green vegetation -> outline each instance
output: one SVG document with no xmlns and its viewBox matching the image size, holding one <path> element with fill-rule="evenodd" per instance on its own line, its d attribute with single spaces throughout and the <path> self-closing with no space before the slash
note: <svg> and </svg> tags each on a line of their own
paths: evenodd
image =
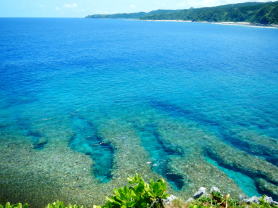
<svg viewBox="0 0 278 208">
<path fill-rule="evenodd" d="M 229 194 L 225 195 L 220 194 L 222 193 L 217 192 L 213 192 L 208 195 L 203 196 L 195 200 L 190 201 L 188 202 L 184 202 L 179 199 L 176 199 L 171 202 L 172 203 L 168 205 L 167 204 L 165 208 L 277 208 L 278 206 L 269 203 L 266 196 L 260 197 L 258 203 L 247 203 L 242 201 L 236 200 L 231 198 Z"/>
<path fill-rule="evenodd" d="M 8 202 L 4 205 L 1 205 L 0 203 L 0 208 L 29 208 L 29 205 L 28 204 L 24 204 L 20 203 L 16 204 L 13 205 Z"/>
<path fill-rule="evenodd" d="M 208 196 L 204 196 L 196 200 L 186 203 L 179 200 L 176 200 L 172 202 L 173 203 L 166 208 L 277 208 L 277 206 L 269 204 L 265 199 L 266 198 L 265 196 L 260 198 L 259 203 L 253 203 L 249 204 L 241 201 L 232 199 L 229 194 L 224 196 L 217 192 L 213 192 L 215 193 L 212 193 Z"/>
<path fill-rule="evenodd" d="M 151 180 L 150 183 L 145 182 L 142 177 L 137 175 L 134 177 L 128 178 L 129 186 L 125 186 L 121 188 L 114 190 L 114 194 L 112 197 L 108 197 L 106 203 L 100 207 L 105 208 L 120 208 L 124 207 L 145 208 L 149 207 L 158 208 L 163 207 L 163 203 L 162 199 L 165 199 L 169 196 L 166 192 L 166 182 L 162 179 L 155 181 Z"/>
<path fill-rule="evenodd" d="M 151 179 L 149 183 L 145 182 L 143 178 L 138 175 L 135 176 L 128 178 L 129 185 L 119 188 L 114 190 L 114 192 L 112 196 L 106 198 L 106 202 L 101 206 L 93 206 L 93 208 L 278 208 L 278 206 L 268 201 L 266 196 L 259 198 L 257 203 L 253 202 L 249 203 L 238 200 L 232 199 L 229 194 L 223 195 L 219 192 L 212 192 L 209 194 L 205 194 L 199 198 L 194 200 L 192 197 L 187 203 L 179 199 L 174 199 L 165 203 L 166 199 L 169 195 L 166 191 L 166 182 L 162 179 L 155 181 Z M 47 205 L 46 208 L 85 208 L 84 206 L 74 205 L 66 205 L 60 201 L 55 202 Z M 7 202 L 4 206 L 0 204 L 0 208 L 29 208 L 29 204 L 24 204 L 24 205 L 20 203 L 13 205 Z"/>
<path fill-rule="evenodd" d="M 46 208 L 84 208 L 84 206 L 74 205 L 68 204 L 70 205 L 65 205 L 64 202 L 58 201 L 55 202 L 47 205 Z M 17 203 L 19 204 L 12 204 L 8 202 L 4 205 L 0 205 L 0 208 L 29 208 L 31 207 L 27 204 Z"/>
<path fill-rule="evenodd" d="M 270 24 L 278 24 L 278 1 L 275 2 L 259 3 L 252 2 L 248 3 L 231 4 L 222 6 L 212 7 L 198 8 L 194 8 L 182 10 L 158 10 L 152 11 L 148 13 L 140 12 L 142 13 L 119 14 L 105 15 L 91 15 L 87 18 L 127 18 L 131 19 L 154 20 L 182 20 L 197 21 L 220 22 L 248 22 L 267 25 Z"/>
<path fill-rule="evenodd" d="M 51 204 L 49 204 L 45 207 L 48 208 L 84 208 L 84 206 L 74 205 L 68 204 L 70 205 L 65 205 L 64 203 L 60 201 L 57 201 Z"/>
</svg>

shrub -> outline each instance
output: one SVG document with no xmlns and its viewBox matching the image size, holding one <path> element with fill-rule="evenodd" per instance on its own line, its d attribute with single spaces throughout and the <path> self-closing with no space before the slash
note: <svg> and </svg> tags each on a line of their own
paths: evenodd
<svg viewBox="0 0 278 208">
<path fill-rule="evenodd" d="M 24 204 L 20 203 L 16 204 L 13 205 L 8 202 L 4 205 L 1 205 L 0 203 L 0 208 L 29 208 L 29 205 L 28 204 Z"/>
<path fill-rule="evenodd" d="M 230 195 L 220 195 L 222 194 L 218 192 L 214 192 L 209 195 L 210 196 L 205 196 L 193 201 L 189 203 L 188 203 L 186 207 L 191 208 L 278 208 L 278 206 L 269 203 L 265 200 L 265 196 L 264 196 L 260 198 L 259 203 L 253 203 L 249 204 L 241 201 L 230 198 Z"/>
<path fill-rule="evenodd" d="M 49 204 L 45 207 L 48 208 L 85 208 L 82 206 L 76 205 L 72 205 L 70 204 L 66 206 L 64 203 L 65 202 L 57 201 L 51 204 Z"/>
<path fill-rule="evenodd" d="M 276 204 L 276 206 L 269 204 L 266 200 L 266 196 L 262 196 L 259 200 L 259 204 L 251 204 L 250 208 L 271 208 L 276 207 L 276 208 L 278 207 Z"/>
<path fill-rule="evenodd" d="M 164 207 L 162 199 L 168 198 L 168 194 L 166 192 L 166 182 L 162 179 L 156 180 L 158 181 L 151 180 L 149 183 L 145 182 L 143 178 L 137 175 L 133 177 L 128 178 L 129 185 L 114 190 L 114 194 L 110 197 L 107 197 L 106 203 L 100 208 L 145 208 L 149 207 L 156 208 L 160 208 Z"/>
</svg>

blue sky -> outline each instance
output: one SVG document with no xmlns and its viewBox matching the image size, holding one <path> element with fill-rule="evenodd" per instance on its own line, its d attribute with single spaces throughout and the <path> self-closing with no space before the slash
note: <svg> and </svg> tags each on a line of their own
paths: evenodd
<svg viewBox="0 0 278 208">
<path fill-rule="evenodd" d="M 231 3 L 235 3 L 244 2 L 248 0 L 0 0 L 0 16 L 3 17 L 83 17 L 89 14 L 102 13 L 136 12 L 139 11 L 148 11 L 158 9 L 183 9 L 193 7 L 213 6 Z M 251 0 L 254 1 L 268 1 L 266 0 Z"/>
</svg>

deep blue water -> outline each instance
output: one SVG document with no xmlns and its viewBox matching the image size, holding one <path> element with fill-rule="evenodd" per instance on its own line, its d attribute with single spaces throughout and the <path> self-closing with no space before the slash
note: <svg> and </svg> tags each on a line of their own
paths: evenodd
<svg viewBox="0 0 278 208">
<path fill-rule="evenodd" d="M 128 124 L 138 137 L 152 164 L 152 171 L 166 179 L 175 191 L 186 189 L 190 176 L 173 168 L 172 159 L 177 159 L 182 165 L 189 156 L 200 157 L 233 180 L 246 195 L 263 194 L 263 189 L 256 187 L 256 177 L 264 179 L 277 187 L 278 143 L 278 29 L 217 25 L 200 23 L 154 22 L 114 20 L 80 19 L 0 19 L 0 124 L 1 140 L 6 141 L 4 135 L 15 135 L 31 143 L 36 151 L 45 151 L 49 145 L 63 145 L 53 138 L 65 132 L 67 146 L 73 150 L 89 156 L 95 162 L 92 166 L 92 177 L 96 177 L 101 184 L 109 183 L 113 176 L 113 169 L 117 168 L 114 163 L 117 149 L 110 140 L 103 135 L 103 123 L 113 119 Z M 259 164 L 259 169 L 268 173 L 261 173 L 249 171 L 224 158 L 224 162 L 207 159 L 206 151 L 211 151 L 213 145 L 216 149 L 216 153 L 223 150 L 222 144 L 228 146 L 227 155 L 234 150 L 243 154 L 235 161 L 248 169 L 248 159 L 241 160 L 244 155 L 251 155 L 250 163 Z M 192 144 L 187 148 L 188 138 L 183 128 L 196 129 L 196 136 L 190 136 Z M 200 138 L 199 130 L 211 137 L 205 144 Z M 278 197 L 272 191 L 266 193 Z M 118 132 L 123 131 L 119 124 Z M 268 178 L 270 173 L 274 174 L 272 178 Z"/>
</svg>

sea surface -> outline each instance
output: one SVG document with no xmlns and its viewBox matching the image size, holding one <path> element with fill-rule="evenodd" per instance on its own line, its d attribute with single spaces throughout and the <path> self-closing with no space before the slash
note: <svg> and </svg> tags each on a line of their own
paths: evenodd
<svg viewBox="0 0 278 208">
<path fill-rule="evenodd" d="M 126 177 L 139 173 L 146 179 L 163 177 L 167 181 L 170 192 L 185 200 L 202 186 L 207 187 L 217 186 L 225 193 L 230 193 L 236 197 L 240 195 L 250 196 L 266 194 L 278 200 L 278 29 L 219 25 L 202 23 L 138 21 L 99 19 L 79 19 L 1 18 L 0 26 L 0 202 L 9 201 L 16 202 L 21 201 L 28 202 L 35 207 L 40 207 L 49 202 L 59 199 L 69 203 L 92 204 L 101 204 L 114 188 L 126 184 Z"/>
</svg>

